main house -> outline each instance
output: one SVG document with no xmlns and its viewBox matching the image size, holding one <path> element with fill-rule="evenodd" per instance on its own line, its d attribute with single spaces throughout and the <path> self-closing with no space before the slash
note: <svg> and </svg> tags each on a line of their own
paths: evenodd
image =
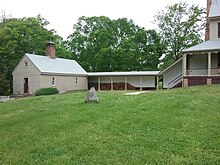
<svg viewBox="0 0 220 165">
<path fill-rule="evenodd" d="M 186 87 L 191 86 L 197 85 L 201 85 L 220 84 L 220 0 L 207 0 L 207 12 L 206 35 L 206 41 L 202 43 L 187 49 L 182 52 L 182 58 L 177 61 L 173 64 L 161 72 L 160 73 L 163 77 L 163 88 L 172 88 L 180 86 Z"/>
</svg>

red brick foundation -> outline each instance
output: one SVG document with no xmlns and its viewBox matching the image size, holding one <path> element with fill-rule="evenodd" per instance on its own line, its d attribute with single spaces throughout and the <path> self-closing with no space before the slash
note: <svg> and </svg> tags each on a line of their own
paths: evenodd
<svg viewBox="0 0 220 165">
<path fill-rule="evenodd" d="M 216 77 L 200 77 L 196 76 L 198 77 L 185 77 L 184 80 L 183 84 L 184 82 L 184 87 L 190 86 L 203 85 L 209 85 L 216 84 L 220 84 L 220 76 Z"/>
</svg>

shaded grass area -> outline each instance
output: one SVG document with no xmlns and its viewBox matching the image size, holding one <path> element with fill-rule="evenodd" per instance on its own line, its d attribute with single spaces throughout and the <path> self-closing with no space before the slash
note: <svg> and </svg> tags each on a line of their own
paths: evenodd
<svg viewBox="0 0 220 165">
<path fill-rule="evenodd" d="M 152 92 L 135 96 L 125 96 L 123 92 L 97 92 L 100 99 L 100 104 L 83 103 L 84 92 L 78 92 L 62 95 L 44 96 L 15 100 L 0 105 L 0 164 L 220 164 L 220 86 L 205 86 L 203 87 L 195 87 L 184 89 L 180 89 Z"/>
</svg>

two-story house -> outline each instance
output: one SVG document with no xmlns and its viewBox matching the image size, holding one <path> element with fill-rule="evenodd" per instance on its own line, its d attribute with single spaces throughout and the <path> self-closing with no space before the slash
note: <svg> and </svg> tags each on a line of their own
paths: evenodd
<svg viewBox="0 0 220 165">
<path fill-rule="evenodd" d="M 187 86 L 201 85 L 220 84 L 220 0 L 207 0 L 207 10 L 206 33 L 206 41 L 202 43 L 184 50 L 182 53 L 183 55 L 181 59 L 180 59 L 160 73 L 163 77 L 163 88 L 172 88 L 178 86 L 189 87 Z"/>
</svg>

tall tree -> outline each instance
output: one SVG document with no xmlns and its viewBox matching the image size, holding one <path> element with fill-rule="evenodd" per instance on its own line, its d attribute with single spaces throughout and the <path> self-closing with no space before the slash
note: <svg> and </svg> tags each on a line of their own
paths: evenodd
<svg viewBox="0 0 220 165">
<path fill-rule="evenodd" d="M 100 17 L 80 17 L 78 21 L 74 26 L 74 30 L 73 34 L 68 37 L 69 47 L 72 52 L 74 58 L 80 63 L 82 67 L 88 71 L 126 71 L 143 70 L 147 69 L 150 70 L 156 70 L 159 63 L 159 58 L 163 53 L 164 48 L 159 36 L 153 29 L 148 31 L 135 25 L 133 21 L 123 18 L 115 20 L 111 20 L 107 17 L 102 16 Z"/>
<path fill-rule="evenodd" d="M 165 63 L 164 67 L 177 60 L 181 57 L 181 51 L 186 48 L 193 46 L 201 42 L 204 31 L 205 25 L 205 11 L 204 9 L 194 5 L 190 6 L 185 2 L 181 2 L 170 6 L 167 6 L 165 10 L 158 12 L 155 16 L 154 22 L 158 25 L 159 29 L 159 32 L 162 37 L 163 40 L 167 47 L 167 49 L 164 60 L 162 61 Z"/>
<path fill-rule="evenodd" d="M 0 68 L 1 72 L 0 85 L 0 94 L 7 94 L 12 93 L 12 72 L 15 67 L 24 55 L 26 53 L 30 53 L 44 55 L 45 53 L 45 43 L 51 40 L 57 43 L 59 53 L 62 53 L 63 56 L 69 56 L 68 52 L 63 50 L 65 50 L 62 38 L 60 36 L 56 35 L 54 30 L 46 30 L 46 26 L 50 23 L 47 21 L 39 15 L 40 16 L 19 19 L 13 18 L 6 18 L 3 15 L 0 24 Z"/>
</svg>

